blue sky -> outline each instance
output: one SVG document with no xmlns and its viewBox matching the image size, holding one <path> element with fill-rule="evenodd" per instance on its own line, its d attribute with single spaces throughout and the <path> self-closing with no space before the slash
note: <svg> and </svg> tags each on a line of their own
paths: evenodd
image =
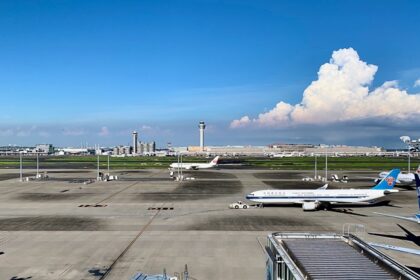
<svg viewBox="0 0 420 280">
<path fill-rule="evenodd" d="M 168 141 L 176 145 L 198 144 L 197 122 L 204 119 L 208 124 L 207 143 L 211 145 L 224 144 L 267 144 L 275 142 L 312 142 L 398 146 L 399 132 L 419 137 L 409 124 L 394 126 L 390 135 L 388 125 L 376 124 L 378 132 L 374 135 L 359 122 L 357 128 L 363 130 L 355 136 L 342 131 L 342 125 L 336 124 L 309 129 L 304 126 L 289 128 L 245 128 L 238 130 L 229 128 L 231 121 L 245 115 L 255 116 L 274 107 L 280 100 L 293 104 L 301 102 L 303 91 L 315 80 L 320 66 L 329 61 L 333 50 L 351 47 L 357 51 L 362 60 L 380 67 L 370 88 L 380 86 L 384 81 L 399 80 L 399 87 L 413 94 L 420 91 L 412 86 L 420 76 L 420 53 L 417 48 L 420 44 L 420 1 L 410 1 L 200 1 L 73 1 L 22 1 L 0 1 L 0 92 L 3 102 L 0 118 L 0 145 L 50 142 L 59 145 L 79 145 L 84 142 L 112 145 L 130 142 L 129 130 L 137 129 L 145 140 L 155 139 L 161 147 Z"/>
</svg>

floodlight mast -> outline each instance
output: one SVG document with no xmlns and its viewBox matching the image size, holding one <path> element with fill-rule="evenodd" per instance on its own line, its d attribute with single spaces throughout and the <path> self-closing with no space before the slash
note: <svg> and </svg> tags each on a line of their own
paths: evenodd
<svg viewBox="0 0 420 280">
<path fill-rule="evenodd" d="M 408 148 L 408 173 L 410 173 L 411 165 L 411 152 L 409 146 Z"/>
<path fill-rule="evenodd" d="M 36 152 L 37 160 L 37 167 L 36 178 L 39 178 L 39 154 L 40 153 Z"/>
<path fill-rule="evenodd" d="M 177 179 L 178 181 L 182 181 L 183 175 L 183 165 L 182 154 L 183 153 L 179 152 L 177 154 Z"/>
<path fill-rule="evenodd" d="M 108 171 L 108 175 L 110 172 L 110 156 L 108 153 L 107 165 L 108 169 L 107 167 Z"/>
<path fill-rule="evenodd" d="M 19 152 L 20 156 L 20 182 L 23 182 L 22 166 L 22 151 Z"/>
<path fill-rule="evenodd" d="M 180 177 L 180 152 L 178 152 L 177 159 L 177 178 L 179 181 Z"/>
<path fill-rule="evenodd" d="M 328 181 L 328 163 L 327 150 L 325 153 L 325 181 Z"/>
<path fill-rule="evenodd" d="M 98 181 L 100 176 L 99 165 L 99 153 L 97 156 L 97 179 Z"/>
</svg>

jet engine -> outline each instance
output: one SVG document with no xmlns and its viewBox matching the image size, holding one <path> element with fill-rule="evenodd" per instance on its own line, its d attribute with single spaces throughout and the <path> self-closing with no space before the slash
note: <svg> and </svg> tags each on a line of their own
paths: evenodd
<svg viewBox="0 0 420 280">
<path fill-rule="evenodd" d="M 303 211 L 314 211 L 318 209 L 320 207 L 321 203 L 318 201 L 311 201 L 309 202 L 303 202 L 302 207 Z"/>
</svg>

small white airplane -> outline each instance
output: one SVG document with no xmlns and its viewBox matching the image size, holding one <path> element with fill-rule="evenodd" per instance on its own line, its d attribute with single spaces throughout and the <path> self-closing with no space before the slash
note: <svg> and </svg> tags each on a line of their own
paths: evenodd
<svg viewBox="0 0 420 280">
<path fill-rule="evenodd" d="M 384 216 L 391 217 L 417 223 L 420 224 L 420 181 L 419 176 L 418 174 L 414 174 L 416 183 L 417 196 L 418 202 L 419 211 L 418 213 L 408 217 L 405 216 L 401 216 L 393 214 L 388 214 L 384 213 L 374 212 L 376 214 Z"/>
<path fill-rule="evenodd" d="M 282 153 L 270 154 L 269 157 L 276 158 L 294 157 L 299 156 L 299 154 L 294 152 L 290 153 L 286 153 L 284 152 Z"/>
<path fill-rule="evenodd" d="M 181 163 L 175 162 L 177 163 L 172 163 L 170 166 L 171 169 L 178 169 L 178 168 L 182 169 L 191 170 L 206 169 L 215 167 L 218 164 L 219 156 L 216 156 L 211 162 L 207 163 Z"/>
<path fill-rule="evenodd" d="M 399 191 L 392 188 L 395 186 L 397 176 L 401 171 L 398 169 L 393 169 L 387 176 L 380 181 L 377 185 L 370 189 L 342 189 L 328 190 L 326 185 L 318 189 L 312 190 L 262 190 L 253 192 L 247 195 L 246 198 L 251 201 L 264 204 L 301 204 L 304 211 L 312 211 L 317 210 L 322 207 L 328 207 L 329 205 L 342 203 L 347 204 L 372 205 L 380 202 L 383 197 L 391 193 Z"/>
<path fill-rule="evenodd" d="M 417 170 L 416 173 L 400 173 L 398 176 L 396 184 L 407 185 L 411 185 L 415 183 L 415 179 L 414 174 L 420 174 L 420 165 L 419 165 Z M 385 177 L 386 177 L 389 172 L 384 171 L 379 174 L 379 178 L 375 180 L 376 184 L 378 182 Z"/>
</svg>

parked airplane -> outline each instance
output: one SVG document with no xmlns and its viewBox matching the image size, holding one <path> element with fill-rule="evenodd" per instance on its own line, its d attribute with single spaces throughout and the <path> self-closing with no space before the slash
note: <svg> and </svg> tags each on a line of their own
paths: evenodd
<svg viewBox="0 0 420 280">
<path fill-rule="evenodd" d="M 330 205 L 335 204 L 346 203 L 371 205 L 378 203 L 385 196 L 393 192 L 398 192 L 398 190 L 394 190 L 396 179 L 401 170 L 398 169 L 393 169 L 385 178 L 380 181 L 377 185 L 370 189 L 344 189 L 328 190 L 326 186 L 313 190 L 262 190 L 253 192 L 247 195 L 246 198 L 251 201 L 264 204 L 301 204 L 304 211 L 317 210 L 322 207 L 327 207 Z"/>
<path fill-rule="evenodd" d="M 414 184 L 415 183 L 415 179 L 414 174 L 416 173 L 400 173 L 398 176 L 397 180 L 397 184 L 408 185 Z M 375 183 L 379 182 L 379 181 L 385 177 L 386 177 L 389 172 L 384 171 L 379 174 L 379 178 L 375 180 Z M 420 164 L 416 172 L 418 174 L 420 174 Z"/>
<path fill-rule="evenodd" d="M 288 153 L 284 152 L 282 153 L 275 153 L 269 154 L 269 157 L 276 158 L 295 157 L 301 156 L 298 152 L 294 152 Z"/>
<path fill-rule="evenodd" d="M 418 174 L 414 174 L 416 183 L 417 197 L 418 201 L 419 211 L 418 213 L 413 215 L 409 217 L 401 216 L 393 214 L 388 214 L 375 212 L 373 213 L 378 214 L 384 216 L 392 217 L 409 221 L 414 222 L 420 224 L 420 181 L 419 176 Z"/>
<path fill-rule="evenodd" d="M 216 156 L 211 162 L 207 163 L 178 163 L 178 162 L 170 164 L 170 168 L 175 169 L 179 169 L 177 168 L 190 170 L 192 169 L 195 170 L 202 169 L 206 169 L 215 167 L 218 164 L 219 156 Z"/>
</svg>

